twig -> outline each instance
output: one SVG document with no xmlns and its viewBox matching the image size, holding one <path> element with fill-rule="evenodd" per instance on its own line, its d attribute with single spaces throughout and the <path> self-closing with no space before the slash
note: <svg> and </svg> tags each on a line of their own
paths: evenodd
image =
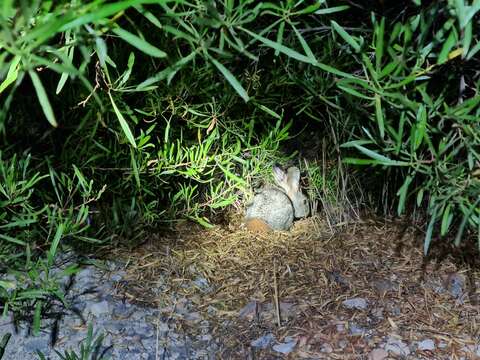
<svg viewBox="0 0 480 360">
<path fill-rule="evenodd" d="M 281 327 L 280 307 L 278 289 L 277 277 L 276 264 L 276 259 L 274 259 L 273 269 L 274 285 L 274 299 L 277 322 L 278 327 Z"/>
</svg>

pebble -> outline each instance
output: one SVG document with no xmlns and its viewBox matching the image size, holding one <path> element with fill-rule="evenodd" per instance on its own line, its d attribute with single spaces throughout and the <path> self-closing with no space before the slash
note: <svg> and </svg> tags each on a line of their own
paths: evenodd
<svg viewBox="0 0 480 360">
<path fill-rule="evenodd" d="M 353 299 L 348 299 L 343 301 L 342 303 L 346 308 L 351 309 L 360 310 L 364 310 L 366 309 L 368 304 L 366 299 L 362 298 L 351 298 Z"/>
<path fill-rule="evenodd" d="M 332 353 L 334 350 L 332 346 L 333 345 L 327 344 L 329 343 L 325 343 L 321 346 L 320 350 L 321 352 L 326 353 Z"/>
<path fill-rule="evenodd" d="M 256 348 L 265 349 L 275 340 L 273 334 L 269 333 L 251 342 L 251 346 Z"/>
<path fill-rule="evenodd" d="M 298 341 L 292 338 L 288 337 L 286 339 L 285 337 L 285 342 L 274 345 L 272 348 L 275 351 L 281 353 L 285 355 L 288 354 L 293 351 Z"/>
<path fill-rule="evenodd" d="M 107 303 L 105 300 L 100 302 L 92 304 L 91 305 L 88 309 L 89 313 L 96 317 L 100 317 L 101 315 L 108 314 L 110 310 L 108 301 Z"/>
<path fill-rule="evenodd" d="M 431 351 L 435 350 L 435 344 L 433 340 L 429 339 L 425 339 L 417 343 L 418 350 L 423 351 Z"/>
<path fill-rule="evenodd" d="M 388 352 L 383 349 L 378 348 L 371 351 L 371 353 L 369 355 L 369 360 L 383 360 L 388 358 Z"/>
<path fill-rule="evenodd" d="M 385 345 L 384 349 L 391 352 L 396 355 L 401 356 L 407 356 L 410 354 L 410 350 L 407 344 L 401 340 L 393 337 L 389 337 L 386 344 Z"/>
<path fill-rule="evenodd" d="M 256 314 L 258 310 L 256 309 L 258 308 L 257 303 L 256 301 L 251 301 L 245 305 L 239 312 L 239 317 L 242 318 L 252 319 Z"/>
<path fill-rule="evenodd" d="M 63 314 L 58 324 L 57 340 L 53 349 L 51 345 L 52 329 L 56 319 L 43 319 L 41 325 L 41 330 L 37 336 L 32 335 L 31 324 L 20 322 L 17 327 L 18 331 L 14 331 L 12 316 L 0 317 L 0 340 L 8 333 L 12 335 L 6 346 L 3 359 L 13 360 L 38 359 L 37 350 L 41 351 L 47 359 L 58 359 L 55 350 L 65 355 L 65 350 L 79 352 L 81 342 L 87 337 L 88 325 L 93 325 L 94 339 L 101 334 L 106 335 L 98 352 L 111 359 L 136 359 L 155 360 L 158 355 L 168 359 L 214 359 L 218 351 L 218 344 L 209 332 L 211 327 L 208 321 L 203 319 L 199 312 L 194 311 L 192 302 L 184 298 L 179 299 L 175 309 L 176 314 L 192 322 L 202 324 L 202 333 L 194 336 L 181 331 L 177 332 L 174 318 L 166 322 L 161 320 L 161 310 L 139 306 L 114 297 L 116 284 L 124 278 L 125 274 L 123 267 L 111 262 L 107 266 L 111 272 L 89 265 L 81 269 L 76 275 L 72 286 L 65 293 L 66 302 L 72 306 L 66 308 L 53 304 L 49 312 Z M 176 300 L 172 294 L 172 304 Z"/>
<path fill-rule="evenodd" d="M 355 336 L 362 336 L 366 334 L 367 333 L 367 329 L 363 328 L 365 327 L 360 326 L 357 324 L 352 322 L 352 323 L 349 324 L 349 331 L 350 335 Z"/>
</svg>

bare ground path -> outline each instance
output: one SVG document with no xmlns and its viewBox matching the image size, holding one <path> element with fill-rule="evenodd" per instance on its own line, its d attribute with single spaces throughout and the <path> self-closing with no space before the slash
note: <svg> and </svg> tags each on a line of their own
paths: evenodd
<svg viewBox="0 0 480 360">
<path fill-rule="evenodd" d="M 478 267 L 466 257 L 455 257 L 447 252 L 442 257 L 437 255 L 427 260 L 422 257 L 422 236 L 401 225 L 389 222 L 370 221 L 350 225 L 333 236 L 326 225 L 314 219 L 298 222 L 290 233 L 253 234 L 239 228 L 237 223 L 207 231 L 190 225 L 180 226 L 176 232 L 155 237 L 129 253 L 119 248 L 117 256 L 125 261 L 127 274 L 119 293 L 132 301 L 156 307 L 180 331 L 192 337 L 202 331 L 201 322 L 208 324 L 208 332 L 218 345 L 217 357 L 223 359 L 456 359 L 480 359 L 478 288 Z M 441 254 L 434 246 L 433 253 Z M 162 284 L 162 291 L 158 291 L 158 284 Z"/>
<path fill-rule="evenodd" d="M 88 265 L 72 278 L 65 278 L 67 308 L 57 301 L 50 304 L 39 335 L 32 334 L 29 319 L 0 318 L 0 338 L 9 333 L 13 334 L 6 348 L 5 360 L 36 358 L 36 350 L 41 350 L 50 359 L 58 359 L 54 352 L 74 348 L 86 337 L 88 323 L 106 336 L 97 353 L 124 360 L 225 359 L 480 359 L 478 255 L 435 246 L 429 259 L 422 257 L 422 234 L 415 234 L 410 227 L 384 221 L 368 221 L 346 225 L 334 235 L 329 227 L 315 218 L 296 223 L 290 232 L 255 234 L 242 229 L 237 221 L 208 230 L 189 224 L 150 238 L 143 244 L 134 248 L 107 249 L 95 262 L 103 265 L 99 267 Z M 67 255 L 58 265 L 65 268 L 71 261 Z"/>
</svg>

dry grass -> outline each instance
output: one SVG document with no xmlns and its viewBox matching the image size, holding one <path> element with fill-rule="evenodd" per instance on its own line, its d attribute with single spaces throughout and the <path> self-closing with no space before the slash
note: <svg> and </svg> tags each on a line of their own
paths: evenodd
<svg viewBox="0 0 480 360">
<path fill-rule="evenodd" d="M 363 358 L 388 336 L 396 336 L 408 343 L 429 338 L 437 343 L 435 354 L 417 351 L 412 358 L 439 359 L 454 358 L 463 354 L 461 350 L 465 345 L 473 345 L 478 337 L 477 324 L 480 320 L 478 312 L 475 278 L 479 271 L 468 264 L 458 262 L 451 256 L 438 260 L 425 261 L 422 255 L 421 239 L 394 223 L 371 221 L 350 225 L 346 231 L 333 235 L 326 231 L 327 227 L 315 218 L 296 223 L 292 231 L 283 233 L 253 234 L 239 228 L 238 222 L 232 222 L 230 227 L 217 227 L 212 230 L 205 230 L 190 224 L 179 227 L 175 232 L 157 236 L 132 252 L 119 249 L 115 255 L 127 260 L 129 280 L 122 293 L 138 302 L 166 308 L 176 299 L 186 298 L 192 301 L 196 309 L 209 319 L 223 342 L 222 358 L 243 358 L 252 351 L 249 347 L 250 341 L 271 331 L 279 341 L 287 336 L 294 336 L 298 341 L 297 351 L 290 358 Z M 458 300 L 447 291 L 453 280 L 465 282 L 469 294 Z M 342 305 L 342 300 L 360 297 L 369 301 L 365 310 L 351 310 Z M 202 277 L 208 280 L 210 291 L 204 291 L 193 284 L 194 280 Z M 349 329 L 354 324 L 366 330 L 363 335 L 351 335 Z M 256 354 L 257 358 L 275 358 L 270 352 L 262 351 Z M 321 352 L 327 348 L 331 349 L 329 353 Z"/>
</svg>

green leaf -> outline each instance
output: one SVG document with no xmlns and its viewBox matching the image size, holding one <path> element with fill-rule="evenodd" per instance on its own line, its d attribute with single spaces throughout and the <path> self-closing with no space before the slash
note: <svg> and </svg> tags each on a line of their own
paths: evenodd
<svg viewBox="0 0 480 360">
<path fill-rule="evenodd" d="M 357 53 L 360 52 L 361 48 L 360 44 L 351 36 L 348 33 L 345 29 L 336 22 L 333 20 L 331 20 L 331 24 L 333 28 Z"/>
<path fill-rule="evenodd" d="M 8 291 L 10 290 L 14 290 L 16 287 L 16 283 L 12 281 L 8 281 L 0 280 L 0 288 L 4 288 L 3 289 Z"/>
<path fill-rule="evenodd" d="M 0 235 L 0 239 L 2 239 L 7 241 L 18 245 L 25 246 L 27 245 L 27 243 L 21 240 L 19 240 L 16 238 L 11 237 L 7 235 L 1 234 Z"/>
<path fill-rule="evenodd" d="M 58 125 L 56 121 L 54 113 L 42 83 L 36 72 L 32 70 L 29 70 L 29 74 L 31 78 L 33 84 L 38 98 L 45 116 L 49 122 L 53 127 L 57 127 Z"/>
<path fill-rule="evenodd" d="M 475 56 L 478 51 L 480 51 L 480 41 L 479 41 L 473 46 L 475 47 L 471 48 L 466 58 L 468 60 L 469 60 L 474 56 Z"/>
<path fill-rule="evenodd" d="M 281 22 L 279 26 L 279 28 L 277 34 L 276 43 L 281 44 L 282 44 L 283 40 L 283 36 L 285 27 L 285 22 Z M 280 52 L 279 50 L 275 50 L 275 56 L 278 56 Z"/>
<path fill-rule="evenodd" d="M 214 228 L 214 225 L 213 225 L 209 222 L 207 218 L 198 216 L 186 216 L 197 222 L 202 226 L 208 229 L 210 229 Z"/>
<path fill-rule="evenodd" d="M 117 27 L 111 30 L 123 40 L 146 54 L 154 57 L 161 58 L 168 56 L 165 52 L 159 49 L 140 37 L 130 32 L 119 27 Z"/>
<path fill-rule="evenodd" d="M 33 332 L 34 336 L 37 336 L 38 335 L 40 330 L 41 314 L 43 304 L 42 301 L 38 300 L 35 305 L 35 308 L 33 320 Z"/>
<path fill-rule="evenodd" d="M 61 76 L 57 85 L 56 92 L 57 96 L 60 93 L 64 86 L 68 78 L 69 74 L 68 72 L 63 72 Z M 75 48 L 76 47 L 72 46 L 68 49 L 68 58 L 72 61 L 74 53 Z"/>
<path fill-rule="evenodd" d="M 48 265 L 49 267 L 53 265 L 53 262 L 55 258 L 60 241 L 61 240 L 64 233 L 64 224 L 60 224 L 57 228 L 55 235 L 50 247 L 48 254 Z"/>
<path fill-rule="evenodd" d="M 379 130 L 381 139 L 383 139 L 385 134 L 385 128 L 383 112 L 382 108 L 380 95 L 376 94 L 375 95 L 375 101 L 376 117 Z"/>
<path fill-rule="evenodd" d="M 133 172 L 137 186 L 138 189 L 142 188 L 141 187 L 140 176 L 136 160 L 133 148 L 130 149 L 131 161 Z"/>
<path fill-rule="evenodd" d="M 126 121 L 121 113 L 117 107 L 110 92 L 109 93 L 109 97 L 118 120 L 123 131 L 128 140 L 135 149 L 137 147 L 135 141 L 134 137 Z"/>
<path fill-rule="evenodd" d="M 462 46 L 463 48 L 463 52 L 462 54 L 463 58 L 466 58 L 470 48 L 472 40 L 472 24 L 470 21 L 465 28 L 464 33 Z"/>
<path fill-rule="evenodd" d="M 351 84 L 347 82 L 341 82 L 343 83 L 338 82 L 337 85 L 337 87 L 346 92 L 356 97 L 357 97 L 368 100 L 372 100 L 372 97 L 370 97 L 361 93 L 352 87 L 349 86 L 347 86 Z"/>
<path fill-rule="evenodd" d="M 453 29 L 452 29 L 447 39 L 444 43 L 437 60 L 437 64 L 441 64 L 447 61 L 448 59 L 449 54 L 456 43 L 456 35 Z"/>
<path fill-rule="evenodd" d="M 292 49 L 281 44 L 275 42 L 241 27 L 238 28 L 247 33 L 257 40 L 261 42 L 267 46 L 288 56 L 296 60 L 310 64 L 311 64 L 327 72 L 340 76 L 353 79 L 356 79 L 356 77 L 350 74 L 343 72 L 328 65 L 321 63 L 306 56 Z"/>
<path fill-rule="evenodd" d="M 376 164 L 390 166 L 409 166 L 410 164 L 406 162 L 401 161 L 393 160 L 385 156 L 378 153 L 363 146 L 357 141 L 353 141 L 342 144 L 341 147 L 353 147 L 369 157 L 375 160 Z"/>
<path fill-rule="evenodd" d="M 265 106 L 261 104 L 255 103 L 256 106 L 263 111 L 273 117 L 279 120 L 281 120 L 282 117 L 277 113 L 266 106 Z"/>
<path fill-rule="evenodd" d="M 130 52 L 130 53 L 127 65 L 127 69 L 121 77 L 119 82 L 118 87 L 122 87 L 129 79 L 131 75 L 133 67 L 135 61 L 135 57 L 134 52 Z"/>
<path fill-rule="evenodd" d="M 350 8 L 348 5 L 342 5 L 340 6 L 336 6 L 328 8 L 322 9 L 320 9 L 316 11 L 315 12 L 316 15 L 321 15 L 330 14 L 346 10 Z"/>
<path fill-rule="evenodd" d="M 243 99 L 246 103 L 247 102 L 249 101 L 249 97 L 246 91 L 240 83 L 232 73 L 223 65 L 212 57 L 210 55 L 209 57 L 212 62 L 223 75 L 230 84 Z"/>
<path fill-rule="evenodd" d="M 21 56 L 16 56 L 11 60 L 10 65 L 6 77 L 2 83 L 0 85 L 0 94 L 11 84 L 17 80 L 19 72 L 19 68 L 20 68 L 19 64 L 21 60 Z"/>
<path fill-rule="evenodd" d="M 471 205 L 466 212 L 465 212 L 457 232 L 454 242 L 455 246 L 459 246 L 461 241 L 461 239 L 468 221 L 470 218 L 472 214 L 477 208 L 477 206 L 480 202 L 480 198 L 479 196 L 475 203 L 471 204 Z"/>
<path fill-rule="evenodd" d="M 278 51 L 290 57 L 299 61 L 311 64 L 316 65 L 317 62 L 302 54 L 292 49 L 281 44 L 268 39 L 249 30 L 240 27 L 240 29 L 247 33 L 257 40 L 270 47 L 277 51 Z"/>
<path fill-rule="evenodd" d="M 293 24 L 291 24 L 292 28 L 293 28 L 295 33 L 301 44 L 303 49 L 306 54 L 308 58 L 312 60 L 312 62 L 316 63 L 317 62 L 316 58 L 308 44 L 300 33 L 297 29 Z"/>
<path fill-rule="evenodd" d="M 453 218 L 453 214 L 451 212 L 452 203 L 448 203 L 443 213 L 441 225 L 441 236 L 443 236 L 447 233 L 450 226 Z"/>
<path fill-rule="evenodd" d="M 196 57 L 197 51 L 195 50 L 185 57 L 180 59 L 173 65 L 163 70 L 139 84 L 136 88 L 137 91 L 147 90 L 149 86 L 150 86 L 167 78 L 172 72 L 176 72 L 185 65 Z"/>
<path fill-rule="evenodd" d="M 434 226 L 437 219 L 437 208 L 435 207 L 431 215 L 431 216 L 427 229 L 426 235 L 424 241 L 424 256 L 427 256 L 429 248 L 431 243 Z"/>
<path fill-rule="evenodd" d="M 376 40 L 375 44 L 376 64 L 376 71 L 378 74 L 381 70 L 381 67 L 384 50 L 384 34 L 385 22 L 385 18 L 382 18 L 382 19 L 379 26 L 378 23 L 375 27 Z"/>
<path fill-rule="evenodd" d="M 413 179 L 409 174 L 400 188 L 397 193 L 397 196 L 399 196 L 399 200 L 397 210 L 397 214 L 400 215 L 402 214 L 405 208 L 405 204 L 409 186 Z"/>
<path fill-rule="evenodd" d="M 427 121 L 427 115 L 425 105 L 421 104 L 417 113 L 417 121 L 416 125 L 413 129 L 414 133 L 414 151 L 416 151 L 422 143 L 425 136 Z"/>
<path fill-rule="evenodd" d="M 83 25 L 93 23 L 97 23 L 101 20 L 118 13 L 128 8 L 143 4 L 153 4 L 162 5 L 172 1 L 164 0 L 126 0 L 124 1 L 118 1 L 108 4 L 102 6 L 94 9 L 94 11 L 87 12 L 85 15 L 77 16 L 73 20 L 66 23 L 60 27 L 59 31 L 65 31 L 73 28 L 77 28 Z M 183 3 L 183 0 L 175 0 L 176 3 Z M 90 4 L 95 5 L 99 2 L 93 2 Z"/>
</svg>

